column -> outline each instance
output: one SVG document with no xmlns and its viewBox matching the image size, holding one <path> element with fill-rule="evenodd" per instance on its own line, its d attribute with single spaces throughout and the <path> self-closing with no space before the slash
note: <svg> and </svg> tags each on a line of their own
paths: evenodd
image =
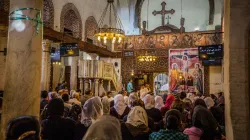
<svg viewBox="0 0 250 140">
<path fill-rule="evenodd" d="M 9 25 L 15 28 L 9 28 L 8 35 L 8 52 L 6 62 L 6 70 L 5 85 L 4 87 L 5 91 L 3 100 L 3 104 L 1 128 L 1 134 L 0 139 L 5 139 L 5 132 L 8 122 L 12 119 L 20 116 L 29 115 L 35 116 L 39 117 L 40 107 L 40 103 L 41 73 L 42 51 L 42 38 L 43 34 L 42 29 L 42 25 L 37 29 L 35 21 L 27 20 L 18 20 L 16 21 L 10 21 Z M 10 0 L 10 11 L 13 11 L 19 8 L 36 8 L 42 10 L 42 0 Z M 21 12 L 28 17 L 35 18 L 37 12 L 24 11 Z M 15 25 L 21 25 L 19 26 L 13 26 Z M 17 22 L 18 24 L 13 23 Z M 35 30 L 38 29 L 38 31 Z"/>
<path fill-rule="evenodd" d="M 95 96 L 99 96 L 99 79 L 95 79 Z"/>
<path fill-rule="evenodd" d="M 101 78 L 99 85 L 99 94 L 101 94 L 106 91 L 104 89 L 103 86 L 103 80 Z"/>
<path fill-rule="evenodd" d="M 225 112 L 226 128 L 227 140 L 249 140 L 250 138 L 249 127 L 250 129 L 250 104 L 249 83 L 250 79 L 249 75 L 250 69 L 249 63 L 250 49 L 250 15 L 249 0 L 225 0 L 224 13 L 225 21 L 224 28 L 224 67 L 223 65 L 224 73 L 224 82 L 223 84 L 225 100 Z"/>
<path fill-rule="evenodd" d="M 84 91 L 83 92 L 85 92 L 87 90 L 89 90 L 89 80 L 88 79 L 84 79 Z"/>
<path fill-rule="evenodd" d="M 80 89 L 84 94 L 84 82 L 82 78 L 80 78 Z"/>
<path fill-rule="evenodd" d="M 78 62 L 77 64 L 78 61 L 78 57 L 71 57 L 71 72 L 70 81 L 70 85 L 72 90 L 76 90 L 77 86 L 77 74 L 78 76 L 77 69 L 78 64 L 77 66 Z"/>
<path fill-rule="evenodd" d="M 45 40 L 43 41 L 42 50 L 42 69 L 41 84 L 41 90 L 47 90 L 48 92 L 49 88 L 50 72 L 50 42 L 49 40 Z"/>
<path fill-rule="evenodd" d="M 93 80 L 89 79 L 89 87 L 88 85 L 90 91 L 91 89 L 92 91 L 92 81 Z"/>
<path fill-rule="evenodd" d="M 108 80 L 108 82 L 107 91 L 111 91 L 111 80 Z"/>
</svg>

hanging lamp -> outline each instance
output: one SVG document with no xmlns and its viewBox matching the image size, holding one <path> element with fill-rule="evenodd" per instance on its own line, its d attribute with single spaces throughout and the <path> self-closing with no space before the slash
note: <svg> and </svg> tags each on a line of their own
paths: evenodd
<svg viewBox="0 0 250 140">
<path fill-rule="evenodd" d="M 97 40 L 104 43 L 105 45 L 108 41 L 112 41 L 113 44 L 119 42 L 117 43 L 121 43 L 122 41 L 125 37 L 125 32 L 124 32 L 122 23 L 117 12 L 117 10 L 114 5 L 114 0 L 107 0 L 107 4 L 104 10 L 98 23 L 98 31 L 97 29 L 94 36 L 98 39 Z M 107 20 L 106 15 L 108 14 L 109 23 L 108 27 L 104 27 L 104 22 L 106 18 Z M 115 23 L 113 26 L 112 22 L 112 20 L 114 21 L 113 23 Z"/>
</svg>

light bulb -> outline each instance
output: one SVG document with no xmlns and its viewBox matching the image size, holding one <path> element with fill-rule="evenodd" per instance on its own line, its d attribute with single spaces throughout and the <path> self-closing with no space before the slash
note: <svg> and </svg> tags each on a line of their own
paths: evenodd
<svg viewBox="0 0 250 140">
<path fill-rule="evenodd" d="M 58 64 L 61 65 L 60 61 Z"/>
<path fill-rule="evenodd" d="M 101 41 L 101 36 L 98 36 L 98 41 Z"/>
<path fill-rule="evenodd" d="M 108 43 L 107 42 L 106 38 L 105 40 L 104 38 L 104 44 Z"/>
<path fill-rule="evenodd" d="M 107 40 L 107 36 L 104 36 L 104 40 Z"/>
</svg>

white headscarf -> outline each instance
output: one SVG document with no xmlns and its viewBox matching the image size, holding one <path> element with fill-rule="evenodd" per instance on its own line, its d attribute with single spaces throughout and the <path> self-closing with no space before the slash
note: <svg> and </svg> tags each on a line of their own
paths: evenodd
<svg viewBox="0 0 250 140">
<path fill-rule="evenodd" d="M 106 115 L 108 116 L 103 116 L 102 118 L 91 125 L 84 137 L 83 140 L 122 140 L 121 129 L 121 125 L 119 121 L 119 120 L 114 117 L 110 116 Z"/>
<path fill-rule="evenodd" d="M 204 100 L 206 104 L 208 109 L 209 109 L 215 105 L 213 104 L 215 104 L 213 99 L 210 97 L 206 97 Z"/>
<path fill-rule="evenodd" d="M 129 103 L 129 97 L 128 96 L 124 96 L 124 100 L 126 105 L 130 104 Z"/>
<path fill-rule="evenodd" d="M 142 107 L 138 106 L 135 107 L 134 106 L 130 112 L 129 112 L 126 123 L 128 123 L 136 127 L 137 126 L 144 124 L 144 125 L 148 126 L 148 117 L 146 112 Z"/>
<path fill-rule="evenodd" d="M 92 122 L 97 120 L 100 119 L 103 114 L 103 106 L 100 98 L 98 97 L 93 97 L 89 99 L 85 102 L 85 103 L 82 110 L 81 119 L 81 123 L 85 125 L 86 127 L 90 126 Z"/>
<path fill-rule="evenodd" d="M 125 109 L 126 109 L 127 105 L 126 107 L 123 95 L 119 94 L 115 96 L 114 99 L 114 107 L 116 111 L 119 115 L 122 115 L 123 114 Z"/>
<path fill-rule="evenodd" d="M 150 109 L 154 108 L 155 100 L 154 102 L 154 97 L 152 95 L 148 94 L 144 97 L 143 101 L 145 106 L 145 109 Z"/>
<path fill-rule="evenodd" d="M 103 110 L 104 115 L 109 115 L 110 113 L 110 103 L 107 96 L 105 96 L 102 98 Z"/>
<path fill-rule="evenodd" d="M 163 106 L 164 108 L 164 103 L 162 97 L 160 96 L 156 96 L 155 99 L 155 108 L 159 109 L 160 111 Z"/>
</svg>

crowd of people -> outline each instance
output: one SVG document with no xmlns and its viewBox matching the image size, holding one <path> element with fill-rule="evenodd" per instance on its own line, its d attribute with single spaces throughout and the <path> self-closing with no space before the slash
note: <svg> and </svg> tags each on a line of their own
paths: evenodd
<svg viewBox="0 0 250 140">
<path fill-rule="evenodd" d="M 221 92 L 218 97 L 213 94 L 208 98 L 199 94 L 182 92 L 180 93 L 170 93 L 164 96 L 156 96 L 151 92 L 143 87 L 141 91 L 130 93 L 124 90 L 115 94 L 111 92 L 103 93 L 99 96 L 95 96 L 91 90 L 88 90 L 83 93 L 79 90 L 73 90 L 69 91 L 65 89 L 58 90 L 58 92 L 41 91 L 40 114 L 40 118 L 29 116 L 25 116 L 13 119 L 9 124 L 6 133 L 6 137 L 10 140 L 14 139 L 23 140 L 37 140 L 41 139 L 50 140 L 216 140 L 225 139 L 224 104 L 224 98 Z"/>
</svg>

